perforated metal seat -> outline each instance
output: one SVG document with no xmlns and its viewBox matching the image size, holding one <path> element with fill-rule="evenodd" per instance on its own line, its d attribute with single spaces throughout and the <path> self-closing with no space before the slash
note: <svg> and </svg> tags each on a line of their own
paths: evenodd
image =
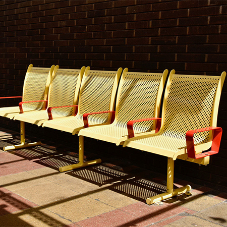
<svg viewBox="0 0 227 227">
<path fill-rule="evenodd" d="M 80 69 L 59 69 L 59 66 L 56 66 L 53 72 L 52 78 L 51 79 L 50 86 L 48 94 L 48 109 L 53 108 L 51 113 L 52 117 L 56 118 L 60 118 L 72 115 L 76 112 L 75 107 L 77 103 L 79 90 L 83 74 L 85 70 L 85 66 Z M 10 146 L 4 147 L 4 150 L 8 150 L 17 149 L 39 145 L 41 144 L 41 142 L 25 143 L 25 122 L 40 125 L 44 122 L 49 120 L 49 116 L 47 112 L 48 111 L 37 108 L 23 114 L 22 106 L 24 110 L 24 108 L 34 103 L 21 102 L 20 106 L 22 114 L 18 114 L 14 116 L 14 120 L 19 120 L 21 123 L 21 145 Z M 34 102 L 35 105 L 42 105 L 42 102 Z"/>
<path fill-rule="evenodd" d="M 84 74 L 81 84 L 79 98 L 78 108 L 78 112 L 76 116 L 69 117 L 60 119 L 56 119 L 49 121 L 44 122 L 43 127 L 47 127 L 64 131 L 69 132 L 75 134 L 84 127 L 83 118 L 84 113 L 92 112 L 105 111 L 113 110 L 115 97 L 119 79 L 122 71 L 121 67 L 116 71 L 105 71 L 91 70 Z M 108 122 L 110 117 L 108 113 L 101 114 L 92 116 L 89 120 L 89 124 L 92 125 L 102 124 Z"/>
<path fill-rule="evenodd" d="M 163 105 L 161 128 L 157 134 L 145 133 L 144 135 L 136 136 L 125 141 L 123 146 L 126 146 L 153 153 L 168 157 L 167 178 L 167 193 L 166 193 L 147 199 L 147 203 L 150 204 L 183 193 L 187 193 L 191 190 L 189 185 L 173 191 L 174 160 L 177 158 L 205 165 L 209 164 L 210 155 L 218 153 L 222 131 L 220 127 L 216 128 L 219 102 L 222 88 L 226 74 L 224 71 L 221 76 L 178 75 L 172 69 L 167 85 Z M 202 154 L 202 151 L 209 149 L 211 146 L 211 150 Z"/>
<path fill-rule="evenodd" d="M 52 79 L 49 90 L 48 99 L 48 108 L 66 106 L 70 107 L 58 108 L 52 108 L 52 114 L 53 118 L 57 118 L 64 117 L 72 115 L 75 107 L 72 105 L 76 105 L 77 103 L 79 89 L 83 73 L 84 73 L 85 67 L 80 68 L 82 69 L 60 69 L 56 68 L 56 72 Z M 42 125 L 43 122 L 48 121 L 49 117 L 46 110 L 36 110 L 31 112 L 22 114 L 16 115 L 14 119 L 33 124 Z"/>
<path fill-rule="evenodd" d="M 80 130 L 79 136 L 84 136 L 115 143 L 118 145 L 129 137 L 127 137 L 128 133 L 127 126 L 128 121 L 137 119 L 146 118 L 159 117 L 161 97 L 168 72 L 166 69 L 163 73 L 148 73 L 128 72 L 125 69 L 119 85 L 116 105 L 115 118 L 114 122 L 112 124 L 104 126 L 91 127 L 84 129 Z M 139 133 L 148 131 L 152 131 L 155 127 L 155 122 L 151 120 L 152 121 L 147 121 L 139 122 L 134 125 L 134 129 L 135 133 Z"/>
<path fill-rule="evenodd" d="M 47 98 L 48 91 L 51 78 L 55 65 L 50 68 L 45 68 L 35 67 L 34 68 L 32 64 L 28 67 L 24 82 L 22 100 L 23 102 L 39 100 L 46 100 Z M 19 114 L 20 112 L 19 106 L 13 106 L 11 107 L 6 107 L 0 108 L 0 116 L 6 117 L 12 119 L 13 119 L 15 115 Z M 26 103 L 24 106 L 24 112 L 27 112 L 35 110 L 40 110 L 46 107 L 44 102 L 34 102 L 32 103 Z"/>
</svg>

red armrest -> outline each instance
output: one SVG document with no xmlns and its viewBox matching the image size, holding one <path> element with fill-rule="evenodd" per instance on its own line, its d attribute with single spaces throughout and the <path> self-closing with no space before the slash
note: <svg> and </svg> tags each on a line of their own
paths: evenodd
<svg viewBox="0 0 227 227">
<path fill-rule="evenodd" d="M 91 115 L 99 114 L 106 113 L 112 113 L 111 120 L 111 124 L 114 120 L 115 116 L 115 111 L 100 111 L 102 112 L 97 112 L 87 113 L 83 114 L 84 128 L 85 128 L 89 127 L 88 120 L 88 116 Z"/>
<path fill-rule="evenodd" d="M 197 159 L 201 158 L 215 154 L 216 154 L 220 151 L 219 150 L 222 134 L 222 128 L 220 127 L 209 127 L 205 128 L 199 129 L 187 131 L 186 136 L 186 140 L 188 157 L 190 158 Z M 210 131 L 212 130 L 213 132 L 213 139 L 211 149 L 211 151 L 205 152 L 200 154 L 196 154 L 194 145 L 194 141 L 193 137 L 194 133 L 202 132 L 206 131 Z"/>
<path fill-rule="evenodd" d="M 47 101 L 48 100 L 37 100 L 35 101 L 27 101 L 21 102 L 19 103 L 20 113 L 23 113 L 23 109 L 22 105 L 25 103 L 29 103 L 38 102 L 45 102 L 46 105 Z M 45 106 L 45 108 L 46 108 L 46 107 Z"/>
<path fill-rule="evenodd" d="M 17 98 L 22 98 L 22 96 L 12 96 L 10 97 L 0 97 L 0 99 L 4 99 Z"/>
<path fill-rule="evenodd" d="M 52 109 L 60 108 L 75 107 L 76 107 L 75 116 L 77 114 L 78 110 L 78 105 L 71 105 L 67 106 L 62 106 L 50 107 L 47 109 L 48 117 L 49 115 L 49 120 L 53 120 L 52 113 L 51 114 Z"/>
<path fill-rule="evenodd" d="M 157 133 L 159 131 L 161 124 L 161 118 L 148 118 L 144 119 L 132 120 L 127 123 L 128 134 L 128 138 L 133 138 L 134 136 L 133 124 L 137 122 L 148 121 L 153 120 L 157 120 L 157 122 L 155 132 Z"/>
</svg>

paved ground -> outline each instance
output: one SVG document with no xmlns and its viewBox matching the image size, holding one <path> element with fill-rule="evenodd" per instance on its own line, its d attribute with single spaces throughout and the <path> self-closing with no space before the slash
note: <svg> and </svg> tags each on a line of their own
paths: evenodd
<svg viewBox="0 0 227 227">
<path fill-rule="evenodd" d="M 214 191 L 214 189 L 191 184 L 193 188 L 192 192 L 192 196 L 187 197 L 183 196 L 166 201 L 162 203 L 149 206 L 145 204 L 145 198 L 153 195 L 157 192 L 161 192 L 165 190 L 165 176 L 132 166 L 121 167 L 107 163 L 91 167 L 65 173 L 58 173 L 57 167 L 77 161 L 76 157 L 55 152 L 54 147 L 41 146 L 30 149 L 22 149 L 12 153 L 6 152 L 0 150 L 0 226 L 35 226 L 39 227 L 46 226 L 51 226 L 56 227 L 60 226 L 81 227 L 89 226 L 96 227 L 159 226 L 227 226 L 227 193 Z M 3 130 L 0 131 L 1 147 L 18 142 L 11 134 Z M 175 187 L 190 183 L 176 179 Z"/>
</svg>

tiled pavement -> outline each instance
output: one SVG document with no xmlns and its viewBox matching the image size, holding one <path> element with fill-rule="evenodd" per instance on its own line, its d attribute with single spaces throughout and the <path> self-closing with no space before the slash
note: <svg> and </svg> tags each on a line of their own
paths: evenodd
<svg viewBox="0 0 227 227">
<path fill-rule="evenodd" d="M 154 179 L 155 173 L 145 171 L 134 166 L 130 166 L 123 168 L 108 163 L 65 173 L 59 173 L 55 167 L 75 161 L 76 157 L 60 154 L 55 152 L 51 147 L 43 146 L 38 148 L 25 149 L 13 152 L 5 152 L 0 149 L 0 226 L 36 226 L 38 227 L 45 226 L 96 227 L 101 227 L 152 226 L 227 226 L 227 193 L 223 192 L 216 192 L 209 188 L 191 184 L 193 187 L 192 196 L 187 197 L 181 196 L 162 203 L 149 206 L 145 204 L 144 199 L 158 191 L 162 191 L 166 188 L 162 185 L 166 176 L 159 176 Z M 1 143 L 1 147 L 9 143 L 14 143 L 15 141 L 10 134 L 6 133 L 2 130 L 0 134 Z M 176 186 L 187 184 L 188 182 L 177 180 Z M 148 174 L 154 178 L 147 178 Z"/>
</svg>

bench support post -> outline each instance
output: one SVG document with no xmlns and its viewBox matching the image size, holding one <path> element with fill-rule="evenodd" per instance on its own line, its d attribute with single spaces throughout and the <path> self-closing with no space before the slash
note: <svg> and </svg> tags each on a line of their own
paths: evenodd
<svg viewBox="0 0 227 227">
<path fill-rule="evenodd" d="M 79 163 L 66 166 L 60 167 L 59 166 L 59 171 L 62 172 L 71 170 L 84 167 L 96 164 L 101 163 L 101 159 L 97 159 L 95 160 L 84 162 L 84 138 L 83 136 L 79 136 Z"/>
<path fill-rule="evenodd" d="M 174 161 L 172 158 L 168 158 L 167 171 L 167 192 L 165 193 L 160 194 L 156 196 L 151 197 L 146 199 L 146 203 L 149 205 L 159 202 L 163 200 L 171 198 L 171 197 L 179 195 L 184 193 L 188 195 L 190 195 L 191 187 L 190 185 L 187 185 L 180 188 L 174 190 L 173 188 L 174 176 Z"/>
<path fill-rule="evenodd" d="M 41 142 L 26 143 L 25 140 L 25 124 L 22 120 L 20 123 L 20 133 L 21 139 L 21 143 L 22 144 L 9 146 L 3 147 L 4 152 L 5 151 L 19 149 L 24 148 L 31 147 L 39 145 L 41 145 Z"/>
</svg>

